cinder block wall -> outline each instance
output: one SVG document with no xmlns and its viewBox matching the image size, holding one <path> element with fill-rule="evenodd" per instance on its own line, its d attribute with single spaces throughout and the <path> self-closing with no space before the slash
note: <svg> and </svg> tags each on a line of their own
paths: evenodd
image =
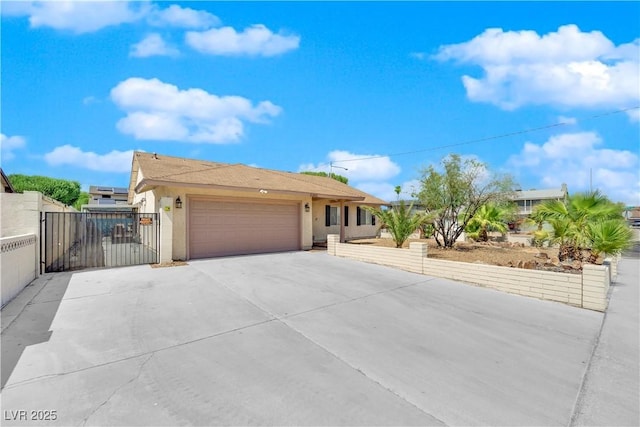
<svg viewBox="0 0 640 427">
<path fill-rule="evenodd" d="M 583 288 L 583 307 L 599 311 L 605 311 L 607 306 L 607 296 L 610 284 L 610 278 L 609 269 L 605 266 L 587 264 L 583 266 L 582 280 Z"/>
<path fill-rule="evenodd" d="M 339 243 L 339 235 L 328 235 L 328 254 L 337 256 L 399 268 L 407 271 L 479 285 L 510 293 L 558 302 L 599 311 L 605 311 L 607 306 L 607 296 L 610 284 L 617 270 L 617 258 L 611 261 L 611 266 L 585 265 L 582 274 L 562 273 L 504 267 L 482 264 L 456 262 L 427 258 L 427 243 L 412 242 L 409 249 L 388 248 L 344 243 Z"/>
<path fill-rule="evenodd" d="M 339 243 L 339 235 L 328 235 L 328 253 L 332 255 L 383 265 L 399 268 L 408 271 L 418 273 L 422 273 L 422 261 L 426 253 L 426 244 L 422 243 L 411 243 L 409 249 L 405 249 L 378 247 L 362 245 Z"/>
<path fill-rule="evenodd" d="M 427 275 L 476 284 L 506 292 L 560 302 L 580 307 L 582 303 L 581 297 L 582 291 L 582 276 L 578 274 L 558 273 L 535 270 L 521 269 L 488 265 L 439 260 L 426 258 L 424 263 L 423 274 Z"/>
</svg>

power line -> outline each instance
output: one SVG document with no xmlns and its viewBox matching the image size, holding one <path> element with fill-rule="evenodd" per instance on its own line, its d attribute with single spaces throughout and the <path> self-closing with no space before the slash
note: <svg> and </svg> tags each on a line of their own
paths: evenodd
<svg viewBox="0 0 640 427">
<path fill-rule="evenodd" d="M 393 157 L 420 153 L 465 145 L 499 139 L 536 132 L 548 129 L 574 124 L 573 122 L 565 121 L 529 129 L 518 131 L 482 138 L 472 140 L 416 150 L 383 155 L 378 155 L 352 159 L 337 160 L 333 160 L 332 163 L 337 163 L 350 162 L 374 159 L 388 157 Z M 585 121 L 622 113 L 633 110 L 640 109 L 640 106 L 631 107 L 594 115 L 581 118 L 580 121 Z"/>
</svg>

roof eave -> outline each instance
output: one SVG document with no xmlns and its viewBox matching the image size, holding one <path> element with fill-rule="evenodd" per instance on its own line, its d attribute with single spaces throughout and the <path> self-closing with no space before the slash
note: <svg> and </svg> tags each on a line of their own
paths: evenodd
<svg viewBox="0 0 640 427">
<path fill-rule="evenodd" d="M 364 197 L 353 197 L 333 194 L 319 195 L 301 191 L 285 190 L 260 187 L 246 187 L 211 184 L 180 182 L 160 180 L 150 179 L 143 178 L 134 188 L 135 193 L 139 193 L 151 190 L 159 186 L 174 187 L 197 188 L 203 188 L 249 192 L 262 192 L 277 194 L 288 194 L 315 198 L 332 199 L 350 201 L 359 201 L 364 200 Z"/>
</svg>

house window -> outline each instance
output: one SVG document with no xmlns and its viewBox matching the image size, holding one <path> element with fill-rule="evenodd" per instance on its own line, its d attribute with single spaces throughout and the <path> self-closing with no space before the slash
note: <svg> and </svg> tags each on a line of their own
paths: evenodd
<svg viewBox="0 0 640 427">
<path fill-rule="evenodd" d="M 373 215 L 367 210 L 366 210 L 359 207 L 357 209 L 357 224 L 358 226 L 363 225 L 375 225 L 375 216 Z"/>
<path fill-rule="evenodd" d="M 349 208 L 348 206 L 344 206 L 344 223 L 345 227 L 348 227 L 349 225 Z"/>
<path fill-rule="evenodd" d="M 332 206 L 328 205 L 326 205 L 325 210 L 325 225 L 328 226 L 339 225 L 340 223 L 340 211 L 339 207 Z"/>
</svg>

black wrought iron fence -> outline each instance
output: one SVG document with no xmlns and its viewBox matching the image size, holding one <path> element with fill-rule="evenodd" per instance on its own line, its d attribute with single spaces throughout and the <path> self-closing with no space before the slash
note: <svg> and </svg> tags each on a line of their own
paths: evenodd
<svg viewBox="0 0 640 427">
<path fill-rule="evenodd" d="M 41 246 L 42 263 L 46 272 L 54 272 L 101 267 L 110 267 L 154 263 L 158 263 L 159 221 L 158 214 L 130 213 L 89 213 L 45 212 L 43 216 Z"/>
</svg>

